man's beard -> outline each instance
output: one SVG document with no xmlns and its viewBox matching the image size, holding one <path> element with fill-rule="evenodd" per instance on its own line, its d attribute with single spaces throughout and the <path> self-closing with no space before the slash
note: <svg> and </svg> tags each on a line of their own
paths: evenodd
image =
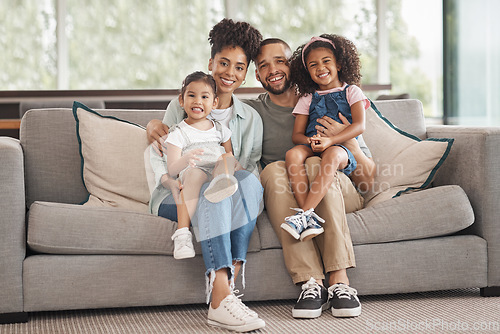
<svg viewBox="0 0 500 334">
<path fill-rule="evenodd" d="M 266 82 L 261 82 L 265 90 L 275 95 L 280 95 L 287 91 L 291 86 L 291 82 L 285 77 L 285 81 L 284 85 L 280 88 L 276 87 L 274 87 Z"/>
</svg>

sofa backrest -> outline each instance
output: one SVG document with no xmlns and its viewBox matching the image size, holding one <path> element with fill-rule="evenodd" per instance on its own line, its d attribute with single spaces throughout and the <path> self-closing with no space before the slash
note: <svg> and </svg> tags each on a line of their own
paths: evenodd
<svg viewBox="0 0 500 334">
<path fill-rule="evenodd" d="M 44 201 L 76 204 L 85 201 L 89 195 L 83 184 L 81 173 L 81 161 L 76 133 L 76 123 L 71 108 L 59 108 L 57 109 L 36 109 L 28 111 L 22 118 L 20 132 L 20 139 L 24 154 L 26 197 L 26 204 L 28 208 L 35 201 Z M 162 119 L 166 110 L 119 110 L 103 109 L 96 111 L 103 115 L 109 115 L 145 126 L 152 119 Z"/>
<path fill-rule="evenodd" d="M 411 99 L 401 99 L 399 100 L 387 100 L 373 101 L 377 108 L 382 114 L 385 117 L 392 123 L 400 129 L 414 135 L 421 139 L 425 139 L 427 136 L 422 104 L 419 100 Z"/>
<path fill-rule="evenodd" d="M 23 117 L 20 130 L 20 140 L 24 151 L 25 165 L 26 201 L 27 208 L 35 201 L 44 201 L 75 204 L 85 201 L 89 195 L 83 184 L 81 173 L 81 161 L 76 133 L 76 123 L 71 109 L 67 108 L 29 110 Z M 425 126 L 421 102 L 417 100 L 395 100 L 391 101 L 374 101 L 380 112 L 398 127 L 422 139 L 426 137 Z M 165 111 L 161 110 L 119 110 L 103 109 L 96 111 L 103 115 L 109 115 L 145 126 L 152 119 L 162 119 Z"/>
</svg>

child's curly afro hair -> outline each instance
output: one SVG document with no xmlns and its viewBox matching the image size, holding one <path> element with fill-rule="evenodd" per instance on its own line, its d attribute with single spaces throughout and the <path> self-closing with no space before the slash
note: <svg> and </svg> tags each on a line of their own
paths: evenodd
<svg viewBox="0 0 500 334">
<path fill-rule="evenodd" d="M 360 71 L 361 67 L 359 56 L 357 49 L 353 42 L 344 37 L 338 35 L 322 34 L 320 37 L 331 40 L 335 46 L 334 49 L 330 43 L 323 41 L 316 41 L 307 46 L 304 55 L 304 60 L 312 50 L 321 47 L 330 49 L 334 54 L 336 61 L 340 68 L 338 74 L 340 82 L 345 82 L 350 85 L 360 85 L 361 77 Z M 308 71 L 303 63 L 302 56 L 303 50 L 306 44 L 299 46 L 292 56 L 290 62 L 291 77 L 292 85 L 294 85 L 301 96 L 313 93 L 319 89 L 319 85 L 312 80 Z"/>
<path fill-rule="evenodd" d="M 209 40 L 211 47 L 211 58 L 214 58 L 215 54 L 221 51 L 226 47 L 240 47 L 243 49 L 249 63 L 257 57 L 262 39 L 261 33 L 247 22 L 235 22 L 231 19 L 225 18 L 215 25 L 210 31 L 208 40 Z"/>
</svg>

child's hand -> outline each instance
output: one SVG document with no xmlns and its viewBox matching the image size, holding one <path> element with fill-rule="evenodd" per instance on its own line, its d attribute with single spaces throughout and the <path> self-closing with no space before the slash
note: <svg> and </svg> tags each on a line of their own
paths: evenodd
<svg viewBox="0 0 500 334">
<path fill-rule="evenodd" d="M 200 148 L 199 149 L 195 149 L 188 152 L 184 155 L 183 156 L 184 160 L 185 159 L 187 165 L 191 167 L 195 167 L 197 162 L 201 160 L 200 156 L 203 155 L 204 150 Z"/>
<path fill-rule="evenodd" d="M 311 149 L 315 152 L 322 152 L 334 144 L 329 137 L 324 137 L 320 135 L 314 135 L 311 139 Z"/>
</svg>

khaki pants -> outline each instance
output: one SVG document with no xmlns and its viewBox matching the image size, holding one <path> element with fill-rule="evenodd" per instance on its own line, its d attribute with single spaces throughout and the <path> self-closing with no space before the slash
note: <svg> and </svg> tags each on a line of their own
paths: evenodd
<svg viewBox="0 0 500 334">
<path fill-rule="evenodd" d="M 284 161 L 277 161 L 265 167 L 260 176 L 264 191 L 265 206 L 272 225 L 282 245 L 285 263 L 294 284 L 307 281 L 312 277 L 318 280 L 325 279 L 325 273 L 355 266 L 355 261 L 352 243 L 346 217 L 346 212 L 351 212 L 363 208 L 363 198 L 357 191 L 349 178 L 343 172 L 338 172 L 335 179 L 327 193 L 315 210 L 317 214 L 325 220 L 323 233 L 308 241 L 301 241 L 294 238 L 280 227 L 286 217 L 297 213 L 289 208 L 299 207 L 290 188 Z M 319 171 L 320 163 L 320 157 L 312 157 L 307 159 L 305 164 L 308 175 L 309 183 L 313 181 Z"/>
</svg>

